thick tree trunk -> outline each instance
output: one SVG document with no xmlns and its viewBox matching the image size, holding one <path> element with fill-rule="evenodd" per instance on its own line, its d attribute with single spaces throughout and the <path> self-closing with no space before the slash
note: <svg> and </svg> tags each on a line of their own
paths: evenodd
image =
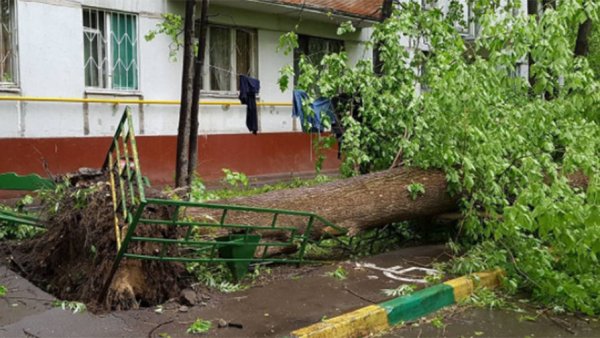
<svg viewBox="0 0 600 338">
<path fill-rule="evenodd" d="M 383 226 L 391 223 L 422 218 L 428 218 L 458 210 L 458 198 L 449 195 L 445 174 L 438 170 L 426 170 L 411 168 L 395 168 L 388 170 L 335 181 L 311 187 L 280 190 L 254 196 L 215 201 L 211 203 L 314 212 L 334 224 L 349 231 L 354 234 L 367 229 Z M 227 223 L 271 226 L 272 215 L 230 211 L 227 216 Z M 222 212 L 203 209 L 189 209 L 186 215 L 196 219 L 219 220 Z M 305 218 L 279 216 L 277 224 L 297 227 L 302 233 L 306 224 Z M 573 187 L 586 188 L 589 179 L 580 172 L 569 175 L 570 182 Z M 419 183 L 423 185 L 425 193 L 413 200 L 408 190 L 409 185 Z M 323 224 L 315 224 L 313 236 L 318 237 L 322 234 Z M 275 238 L 281 234 L 274 234 Z"/>
<path fill-rule="evenodd" d="M 297 210 L 314 212 L 340 227 L 347 229 L 353 233 L 399 221 L 431 216 L 456 210 L 457 206 L 456 200 L 447 194 L 447 185 L 444 173 L 439 171 L 399 168 L 336 181 L 311 187 L 281 190 L 254 196 L 215 201 L 220 204 L 230 204 L 279 209 Z M 236 223 L 260 225 L 270 224 L 270 217 L 247 213 L 229 213 L 227 223 Z M 188 210 L 188 217 L 218 219 L 219 214 L 204 210 Z M 408 186 L 413 183 L 420 183 L 425 187 L 425 193 L 413 200 L 409 194 Z M 282 223 L 299 227 L 305 224 L 305 219 L 279 218 Z M 314 236 L 318 236 L 323 225 L 316 224 Z"/>
<path fill-rule="evenodd" d="M 195 1 L 186 1 L 184 32 L 184 39 L 183 66 L 181 90 L 181 97 L 178 132 L 177 143 L 176 168 L 176 174 L 175 183 L 178 188 L 186 185 L 187 180 L 189 157 L 189 148 L 190 130 L 192 102 L 192 89 L 194 70 L 194 50 L 193 46 L 194 32 L 194 21 Z"/>
<path fill-rule="evenodd" d="M 204 66 L 205 58 L 206 42 L 208 21 L 207 16 L 209 0 L 202 0 L 201 15 L 199 29 L 199 42 L 197 54 L 195 61 L 194 80 L 193 85 L 190 133 L 189 156 L 187 185 L 191 185 L 193 179 L 197 169 L 198 155 L 199 104 L 200 96 L 200 91 L 203 80 L 202 74 Z"/>
</svg>

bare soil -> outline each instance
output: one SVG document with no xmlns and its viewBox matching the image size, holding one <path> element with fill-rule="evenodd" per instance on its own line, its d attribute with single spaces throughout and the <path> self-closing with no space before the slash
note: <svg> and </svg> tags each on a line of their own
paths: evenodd
<svg viewBox="0 0 600 338">
<path fill-rule="evenodd" d="M 9 257 L 12 267 L 31 282 L 62 300 L 74 300 L 86 303 L 90 309 L 95 311 L 110 310 L 123 310 L 159 304 L 178 296 L 181 290 L 191 284 L 192 280 L 182 264 L 151 261 L 123 261 L 113 280 L 106 299 L 100 302 L 98 297 L 108 276 L 117 252 L 114 230 L 113 213 L 108 186 L 100 181 L 87 184 L 95 189 L 89 194 L 77 196 L 74 187 L 57 201 L 46 206 L 47 230 L 43 235 L 30 240 L 7 245 L 4 253 Z M 176 229 L 163 226 L 139 229 L 139 235 L 166 238 L 173 237 Z M 130 252 L 143 253 L 153 252 L 158 248 L 149 244 L 138 244 L 130 246 Z M 169 210 L 163 209 L 149 210 L 148 218 L 169 217 Z"/>
</svg>

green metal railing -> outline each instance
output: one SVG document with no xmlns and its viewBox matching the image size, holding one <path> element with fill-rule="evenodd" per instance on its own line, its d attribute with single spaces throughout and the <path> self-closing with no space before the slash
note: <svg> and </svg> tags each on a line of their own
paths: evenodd
<svg viewBox="0 0 600 338">
<path fill-rule="evenodd" d="M 103 299 L 122 258 L 175 262 L 204 262 L 209 263 L 224 262 L 228 264 L 235 276 L 241 276 L 251 262 L 303 263 L 307 245 L 318 242 L 323 238 L 346 233 L 345 229 L 340 228 L 318 215 L 308 212 L 182 201 L 151 198 L 146 198 L 144 190 L 144 182 L 140 167 L 130 107 L 127 107 L 119 124 L 107 155 L 103 168 L 109 177 L 114 214 L 114 229 L 117 246 L 117 254 L 103 292 L 99 298 Z M 145 227 L 160 227 L 173 230 L 170 237 L 149 237 L 136 234 Z M 269 248 L 297 246 L 298 250 L 294 256 L 284 257 L 272 256 Z M 259 218 L 269 221 L 264 224 L 247 224 L 243 221 L 250 213 L 253 220 Z M 150 245 L 141 253 L 130 252 L 132 244 Z M 170 211 L 169 217 L 156 217 L 151 211 L 161 209 Z M 318 224 L 323 235 L 315 240 L 313 231 Z M 203 211 L 219 217 L 201 217 Z M 158 233 L 154 231 L 145 231 L 142 233 Z M 268 239 L 274 237 L 281 240 Z M 194 217 L 188 216 L 189 211 Z"/>
<path fill-rule="evenodd" d="M 5 210 L 0 210 L 0 223 L 4 223 L 10 225 L 16 225 L 20 224 L 32 226 L 39 227 L 43 228 L 44 226 L 40 219 L 35 217 L 19 213 L 17 213 Z"/>
<path fill-rule="evenodd" d="M 43 178 L 36 174 L 31 174 L 24 176 L 18 175 L 15 173 L 2 173 L 0 176 L 0 190 L 34 191 L 41 189 L 50 189 L 55 187 L 55 183 L 51 180 Z M 44 227 L 42 221 L 38 218 L 33 216 L 6 210 L 0 210 L 0 224 L 15 225 L 21 224 L 39 227 Z"/>
<path fill-rule="evenodd" d="M 199 203 L 180 201 L 153 199 L 148 199 L 146 205 L 175 207 L 174 217 L 170 220 L 163 220 L 149 219 L 140 217 L 137 221 L 138 225 L 161 225 L 187 228 L 184 238 L 174 239 L 128 236 L 130 242 L 140 242 L 157 243 L 163 246 L 160 255 L 145 255 L 124 253 L 124 257 L 170 261 L 197 262 L 250 262 L 267 260 L 272 262 L 293 263 L 302 263 L 307 244 L 313 242 L 311 235 L 314 226 L 317 221 L 337 233 L 345 232 L 321 217 L 312 213 L 306 212 L 275 209 L 257 208 L 243 206 Z M 242 213 L 267 214 L 270 218 L 270 225 L 252 225 L 229 223 L 227 219 L 231 212 Z M 179 219 L 179 214 L 182 209 L 189 211 L 193 209 L 204 209 L 220 211 L 219 221 L 205 222 L 194 220 Z M 227 258 L 217 255 L 220 248 L 228 246 L 253 246 L 261 248 L 260 255 L 249 257 L 233 257 Z M 200 239 L 193 234 L 202 232 L 206 229 L 215 229 L 226 230 L 228 235 L 233 233 L 238 238 L 228 241 L 220 241 Z M 295 245 L 299 247 L 298 253 L 295 257 L 287 258 L 273 258 L 268 256 L 268 249 L 272 247 L 287 247 Z M 246 240 L 251 236 L 261 236 L 270 232 L 278 232 L 286 240 L 274 241 L 261 241 L 257 243 L 250 243 Z M 282 216 L 292 218 L 298 218 L 304 220 L 304 231 L 300 233 L 298 227 L 277 225 Z M 187 253 L 196 257 L 179 256 L 175 257 L 167 255 L 168 251 L 163 248 L 168 245 L 176 245 L 180 248 L 187 248 L 194 249 Z M 193 215 L 200 215 L 198 211 Z M 129 231 L 136 231 L 131 227 Z M 223 234 L 223 230 L 219 234 Z"/>
</svg>

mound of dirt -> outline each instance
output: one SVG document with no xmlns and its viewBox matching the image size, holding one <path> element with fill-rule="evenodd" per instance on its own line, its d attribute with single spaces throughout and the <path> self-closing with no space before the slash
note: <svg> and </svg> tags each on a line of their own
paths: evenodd
<svg viewBox="0 0 600 338">
<path fill-rule="evenodd" d="M 91 310 L 122 310 L 158 304 L 179 296 L 181 290 L 190 285 L 193 281 L 181 263 L 132 260 L 123 259 L 104 300 L 98 299 L 109 274 L 117 252 L 114 229 L 113 212 L 109 186 L 100 179 L 85 187 L 69 188 L 46 201 L 47 231 L 41 236 L 21 243 L 12 248 L 13 262 L 26 278 L 60 299 L 85 302 Z M 177 229 L 165 226 L 154 226 L 141 229 L 135 233 L 140 236 L 173 238 Z M 151 243 L 131 244 L 128 251 L 142 254 L 156 253 L 159 248 Z M 160 210 L 156 209 L 149 211 L 145 218 L 169 217 L 170 211 L 166 209 Z"/>
</svg>

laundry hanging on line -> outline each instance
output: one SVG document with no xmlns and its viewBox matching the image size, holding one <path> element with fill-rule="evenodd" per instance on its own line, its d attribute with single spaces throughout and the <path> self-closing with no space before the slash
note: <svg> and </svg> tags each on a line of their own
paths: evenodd
<svg viewBox="0 0 600 338">
<path fill-rule="evenodd" d="M 304 112 L 303 101 L 308 99 L 308 96 L 304 90 L 294 90 L 293 95 L 293 102 L 292 117 L 298 117 L 301 123 L 302 129 L 305 132 L 322 132 L 326 129 L 323 124 L 323 117 L 326 113 L 332 125 L 336 123 L 336 118 L 333 112 L 333 107 L 330 99 L 324 98 L 320 98 L 310 103 L 310 107 L 314 113 L 308 114 Z"/>
<path fill-rule="evenodd" d="M 344 129 L 341 123 L 341 115 L 338 111 L 338 108 L 342 108 L 341 100 L 339 96 L 332 99 L 320 98 L 311 103 L 310 106 L 314 113 L 307 116 L 305 115 L 303 105 L 303 101 L 308 99 L 308 95 L 302 90 L 294 90 L 293 95 L 293 107 L 292 116 L 299 118 L 304 132 L 323 132 L 325 128 L 322 121 L 322 118 L 326 113 L 329 117 L 331 124 L 331 132 L 335 135 L 338 145 L 337 157 L 341 160 L 341 147 L 343 140 Z"/>
<path fill-rule="evenodd" d="M 239 75 L 239 85 L 240 90 L 239 95 L 240 102 L 247 105 L 246 112 L 246 125 L 250 132 L 256 135 L 258 130 L 258 119 L 257 112 L 256 97 L 259 93 L 260 89 L 260 80 L 244 75 Z"/>
</svg>

